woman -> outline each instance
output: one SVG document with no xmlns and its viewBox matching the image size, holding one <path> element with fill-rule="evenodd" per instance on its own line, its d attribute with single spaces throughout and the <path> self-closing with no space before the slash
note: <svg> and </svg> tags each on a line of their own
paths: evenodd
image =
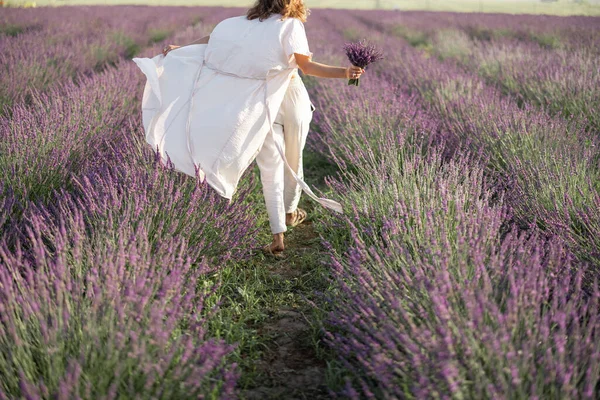
<svg viewBox="0 0 600 400">
<path fill-rule="evenodd" d="M 301 155 L 312 114 L 311 102 L 297 72 L 298 67 L 307 75 L 330 78 L 358 78 L 365 71 L 358 67 L 336 67 L 312 62 L 303 24 L 306 20 L 307 12 L 302 0 L 258 0 L 246 15 L 227 19 L 218 24 L 210 35 L 185 46 L 168 45 L 162 55 L 151 59 L 133 59 L 148 77 L 142 103 L 146 141 L 161 154 L 163 161 L 169 160 L 177 170 L 206 180 L 221 196 L 231 199 L 241 175 L 255 158 L 259 167 L 273 239 L 264 249 L 268 254 L 279 255 L 283 252 L 286 224 L 295 225 L 304 220 L 306 213 L 297 207 L 301 189 L 325 207 L 341 212 L 341 205 L 328 199 L 318 198 L 302 180 Z"/>
</svg>

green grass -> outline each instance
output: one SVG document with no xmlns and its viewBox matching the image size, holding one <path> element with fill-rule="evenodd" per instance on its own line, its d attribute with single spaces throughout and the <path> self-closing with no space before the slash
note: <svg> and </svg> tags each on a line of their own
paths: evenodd
<svg viewBox="0 0 600 400">
<path fill-rule="evenodd" d="M 7 23 L 9 24 L 0 24 L 0 35 L 12 36 L 16 36 L 25 31 L 25 27 L 18 25 Z"/>
<path fill-rule="evenodd" d="M 376 8 L 406 10 L 420 10 L 466 12 L 506 13 L 519 14 L 525 13 L 534 14 L 569 15 L 600 15 L 600 5 L 584 2 L 580 4 L 569 0 L 560 0 L 556 2 L 547 3 L 531 0 L 424 0 L 420 1 L 410 0 L 372 0 L 368 1 L 328 0 L 307 0 L 306 4 L 312 8 L 339 8 L 372 9 Z M 246 0 L 241 1 L 231 0 L 136 0 L 38 0 L 34 3 L 38 6 L 55 5 L 88 5 L 92 4 L 109 5 L 135 4 L 154 5 L 220 6 L 239 7 L 248 7 L 254 2 Z M 34 2 L 26 0 L 11 0 L 10 4 L 21 5 Z"/>
<path fill-rule="evenodd" d="M 122 48 L 124 58 L 129 59 L 136 55 L 140 51 L 142 47 L 141 45 L 137 43 L 134 39 L 130 37 L 123 32 L 119 31 L 115 31 L 112 35 L 112 40 L 116 43 L 118 47 Z M 152 31 L 149 31 L 150 38 L 152 38 Z"/>
<path fill-rule="evenodd" d="M 149 40 L 150 44 L 160 42 L 164 40 L 172 34 L 173 33 L 169 30 L 161 29 L 152 29 L 148 31 L 149 36 Z M 197 23 L 193 23 L 194 26 Z"/>
<path fill-rule="evenodd" d="M 512 38 L 523 41 L 532 41 L 547 49 L 559 49 L 563 44 L 558 33 L 540 33 L 532 31 L 514 30 L 500 28 L 496 29 L 474 26 L 468 26 L 463 29 L 471 39 L 476 40 L 489 42 L 501 38 Z"/>
<path fill-rule="evenodd" d="M 268 257 L 256 250 L 251 258 L 244 260 L 232 260 L 214 278 L 222 284 L 213 297 L 213 304 L 219 304 L 218 312 L 210 319 L 210 335 L 238 345 L 231 358 L 240 366 L 241 376 L 239 387 L 243 390 L 268 385 L 268 376 L 260 365 L 274 349 L 273 343 L 281 333 L 263 328 L 275 319 L 280 310 L 292 310 L 303 315 L 310 326 L 310 334 L 300 338 L 302 346 L 314 352 L 317 358 L 327 364 L 327 382 L 334 387 L 341 386 L 343 371 L 332 359 L 334 357 L 321 341 L 322 331 L 321 322 L 327 312 L 318 293 L 329 291 L 328 269 L 324 262 L 327 257 L 321 246 L 319 237 L 311 234 L 312 230 L 305 225 L 301 228 L 288 228 L 286 235 L 286 258 L 281 260 Z M 263 244 L 271 243 L 271 234 L 260 183 L 246 200 L 253 207 L 260 229 L 258 240 Z M 321 181 L 324 175 L 333 172 L 320 157 L 305 151 L 306 175 L 311 178 L 308 182 Z M 313 222 L 310 217 L 315 215 L 314 204 L 303 195 L 299 206 L 309 212 L 308 222 Z M 256 165 L 244 179 L 249 179 L 252 174 L 258 180 L 259 172 Z"/>
<path fill-rule="evenodd" d="M 428 50 L 431 46 L 431 39 L 429 33 L 412 29 L 404 25 L 396 25 L 391 29 L 393 34 L 403 38 L 412 46 L 418 48 Z"/>
<path fill-rule="evenodd" d="M 215 297 L 221 303 L 221 307 L 210 323 L 211 336 L 222 338 L 230 343 L 238 343 L 238 348 L 232 357 L 240 365 L 242 372 L 240 387 L 245 388 L 254 387 L 262 378 L 262 372 L 257 369 L 257 363 L 269 350 L 269 343 L 276 338 L 277 332 L 271 332 L 265 335 L 261 329 L 280 309 L 290 309 L 310 316 L 312 308 L 307 300 L 315 295 L 311 294 L 319 287 L 324 285 L 323 276 L 326 270 L 318 263 L 319 256 L 316 252 L 307 256 L 289 253 L 288 258 L 295 258 L 292 262 L 297 274 L 289 276 L 275 272 L 282 261 L 268 259 L 260 253 L 247 261 L 234 263 L 220 272 L 219 277 L 223 283 Z M 308 345 L 318 342 L 318 325 L 314 324 L 313 335 L 307 337 Z M 293 240 L 294 234 L 290 233 L 288 238 Z"/>
</svg>

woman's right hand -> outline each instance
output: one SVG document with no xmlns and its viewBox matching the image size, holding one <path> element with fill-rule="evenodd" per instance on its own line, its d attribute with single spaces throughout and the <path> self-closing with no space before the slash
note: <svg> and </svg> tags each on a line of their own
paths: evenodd
<svg viewBox="0 0 600 400">
<path fill-rule="evenodd" d="M 365 71 L 364 69 L 354 66 L 345 67 L 339 66 L 332 66 L 312 61 L 311 57 L 307 55 L 298 53 L 294 53 L 295 58 L 299 68 L 301 69 L 303 73 L 307 75 L 325 78 L 335 78 L 358 79 Z"/>
<path fill-rule="evenodd" d="M 172 45 L 168 45 L 163 48 L 163 55 L 166 56 L 169 52 L 173 50 L 181 47 L 182 46 Z"/>
<path fill-rule="evenodd" d="M 349 79 L 359 79 L 361 75 L 365 72 L 365 70 L 359 67 L 355 66 L 351 66 L 346 68 L 346 78 Z"/>
</svg>

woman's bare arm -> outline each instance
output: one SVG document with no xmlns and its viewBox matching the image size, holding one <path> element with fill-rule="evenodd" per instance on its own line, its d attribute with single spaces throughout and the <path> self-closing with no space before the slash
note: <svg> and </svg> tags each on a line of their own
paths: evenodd
<svg viewBox="0 0 600 400">
<path fill-rule="evenodd" d="M 342 67 L 337 67 L 319 63 L 312 61 L 310 57 L 302 54 L 294 53 L 298 66 L 304 74 L 318 77 L 329 78 L 344 78 L 348 79 L 355 78 L 360 78 L 361 74 L 365 72 L 363 68 L 352 66 L 346 68 Z"/>
</svg>

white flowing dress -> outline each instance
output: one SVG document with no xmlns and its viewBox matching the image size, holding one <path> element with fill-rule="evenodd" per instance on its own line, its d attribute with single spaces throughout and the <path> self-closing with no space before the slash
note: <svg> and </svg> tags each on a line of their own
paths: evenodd
<svg viewBox="0 0 600 400">
<path fill-rule="evenodd" d="M 302 21 L 294 18 L 281 19 L 281 14 L 275 14 L 263 21 L 249 20 L 244 16 L 225 19 L 214 28 L 207 45 L 189 45 L 170 51 L 166 57 L 161 54 L 152 58 L 133 58 L 147 78 L 142 101 L 142 115 L 147 143 L 160 154 L 164 163 L 170 160 L 176 170 L 204 180 L 222 196 L 231 200 L 243 173 L 256 157 L 267 135 L 272 134 L 274 118 L 278 111 L 291 78 L 297 67 L 293 53 L 310 54 Z M 291 169 L 285 159 L 284 148 L 278 148 L 279 154 L 306 194 L 326 207 L 342 213 L 342 206 L 334 201 L 316 196 L 311 190 Z"/>
</svg>

